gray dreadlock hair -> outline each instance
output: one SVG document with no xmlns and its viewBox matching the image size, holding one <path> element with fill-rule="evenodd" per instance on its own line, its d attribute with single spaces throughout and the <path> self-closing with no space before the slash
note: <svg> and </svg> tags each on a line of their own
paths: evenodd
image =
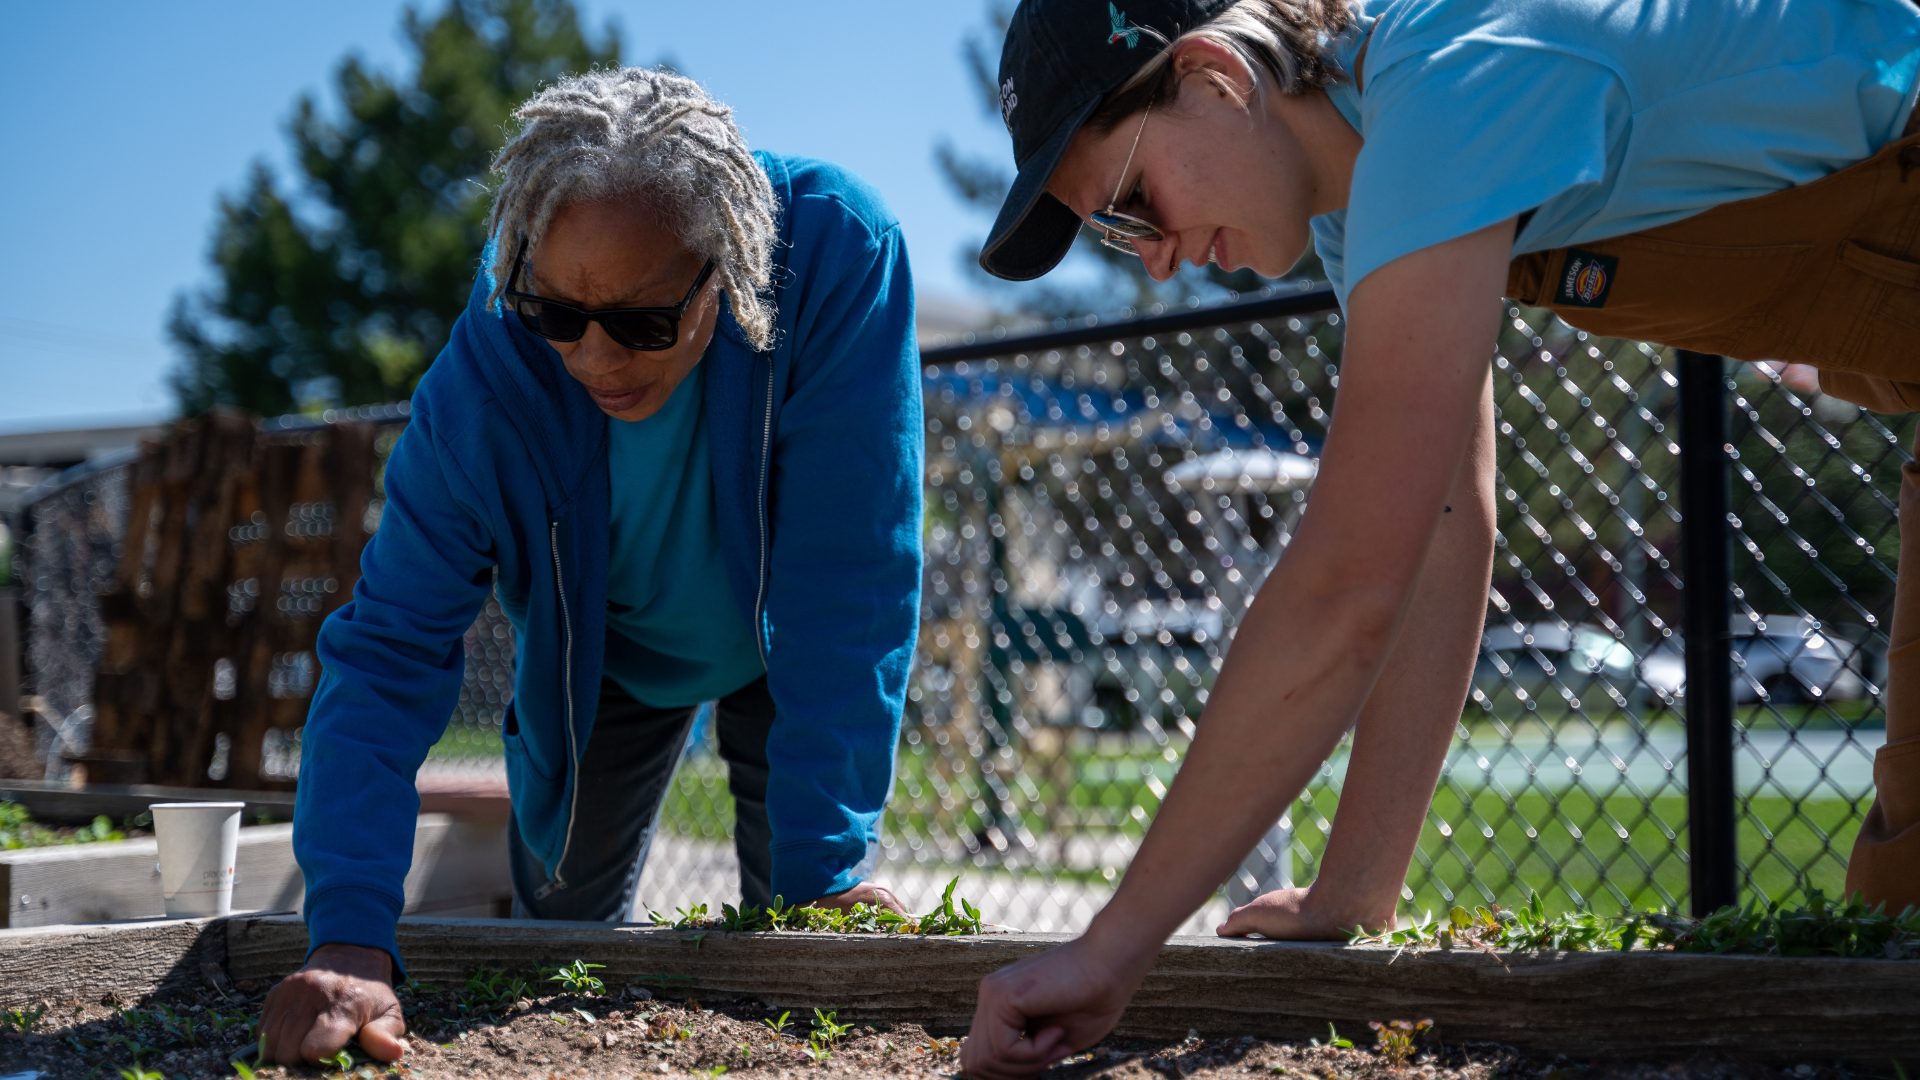
<svg viewBox="0 0 1920 1080">
<path fill-rule="evenodd" d="M 530 97 L 512 114 L 520 126 L 491 163 L 500 180 L 488 221 L 488 234 L 496 237 L 492 268 L 495 285 L 488 305 L 498 301 L 520 242 L 537 248 L 556 213 L 570 202 L 636 196 L 646 199 L 688 248 L 712 259 L 736 319 L 751 344 L 762 351 L 773 347 L 775 311 L 769 294 L 777 201 L 768 178 L 752 158 L 728 108 L 716 102 L 693 80 L 664 71 L 633 67 L 568 76 Z"/>
</svg>

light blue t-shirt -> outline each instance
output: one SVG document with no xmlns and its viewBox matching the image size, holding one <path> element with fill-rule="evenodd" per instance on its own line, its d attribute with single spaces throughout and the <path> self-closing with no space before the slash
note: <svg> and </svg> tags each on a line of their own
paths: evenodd
<svg viewBox="0 0 1920 1080">
<path fill-rule="evenodd" d="M 1908 0 L 1362 0 L 1362 24 L 1333 43 L 1334 55 L 1348 72 L 1370 26 L 1361 91 L 1348 81 L 1329 90 L 1332 102 L 1363 137 L 1346 210 L 1313 218 L 1315 241 L 1343 307 L 1354 283 L 1394 259 L 1535 209 L 1515 243 L 1515 255 L 1619 236 L 1667 224 L 1716 206 L 1811 182 L 1864 159 L 1898 134 L 1913 103 L 1920 56 L 1920 11 Z"/>
<path fill-rule="evenodd" d="M 609 463 L 611 483 L 611 544 L 608 577 L 606 674 L 638 701 L 660 708 L 688 706 L 727 695 L 766 673 L 749 625 L 739 612 L 723 562 L 715 508 L 701 368 L 684 379 L 658 413 L 640 422 L 609 420 Z"/>
</svg>

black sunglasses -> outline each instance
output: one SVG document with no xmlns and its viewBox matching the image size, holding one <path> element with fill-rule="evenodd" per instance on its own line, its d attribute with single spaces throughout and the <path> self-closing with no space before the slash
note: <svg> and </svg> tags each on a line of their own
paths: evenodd
<svg viewBox="0 0 1920 1080">
<path fill-rule="evenodd" d="M 590 311 L 562 302 L 508 289 L 503 291 L 504 297 L 528 330 L 546 339 L 561 342 L 574 342 L 582 338 L 590 322 L 599 322 L 612 340 L 629 349 L 640 351 L 662 351 L 677 343 L 678 324 L 692 301 L 707 282 L 714 268 L 714 261 L 709 258 L 681 303 L 672 307 L 607 309 Z M 528 244 L 522 239 L 508 281 L 509 287 L 517 281 Z"/>
</svg>

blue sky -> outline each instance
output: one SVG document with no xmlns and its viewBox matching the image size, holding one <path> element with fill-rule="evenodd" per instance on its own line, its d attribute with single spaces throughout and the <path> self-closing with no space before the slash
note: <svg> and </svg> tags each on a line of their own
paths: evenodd
<svg viewBox="0 0 1920 1080">
<path fill-rule="evenodd" d="M 172 404 L 164 379 L 175 358 L 162 327 L 175 294 L 209 281 L 205 256 L 217 194 L 237 189 L 253 159 L 265 159 L 286 175 L 283 125 L 299 92 L 329 95 L 333 69 L 348 51 L 398 73 L 409 61 L 398 31 L 402 5 L 385 0 L 180 0 L 167 4 L 66 2 L 9 6 L 7 34 L 0 36 L 1 199 L 9 218 L 0 282 L 0 430 L 23 430 L 166 415 Z M 590 27 L 612 20 L 621 30 L 627 63 L 649 63 L 666 54 L 733 107 L 751 145 L 827 158 L 847 165 L 879 187 L 903 222 L 922 295 L 968 297 L 958 250 L 987 226 L 949 194 L 931 159 L 942 136 L 964 149 L 1011 158 L 1004 128 L 980 112 L 961 59 L 963 37 L 986 24 L 986 0 L 805 3 L 741 0 L 724 3 L 580 0 Z"/>
</svg>

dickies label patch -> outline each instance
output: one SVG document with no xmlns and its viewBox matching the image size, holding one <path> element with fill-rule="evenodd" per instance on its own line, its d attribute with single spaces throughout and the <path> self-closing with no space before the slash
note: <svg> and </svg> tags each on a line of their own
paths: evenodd
<svg viewBox="0 0 1920 1080">
<path fill-rule="evenodd" d="M 1604 306 L 1617 272 L 1618 258 L 1576 249 L 1569 249 L 1554 299 L 1555 304 L 1574 307 L 1599 308 Z"/>
</svg>

